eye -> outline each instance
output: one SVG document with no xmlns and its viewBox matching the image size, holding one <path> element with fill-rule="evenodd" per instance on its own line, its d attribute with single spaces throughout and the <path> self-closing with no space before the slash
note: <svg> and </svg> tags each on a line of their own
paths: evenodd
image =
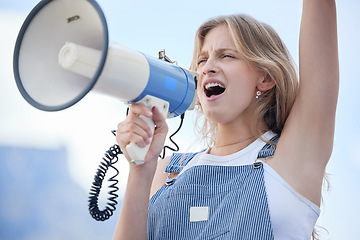
<svg viewBox="0 0 360 240">
<path fill-rule="evenodd" d="M 228 54 L 225 54 L 221 57 L 224 58 L 236 58 L 232 55 Z"/>
<path fill-rule="evenodd" d="M 197 64 L 198 64 L 198 66 L 206 62 L 208 60 L 204 58 L 202 59 L 200 59 Z"/>
</svg>

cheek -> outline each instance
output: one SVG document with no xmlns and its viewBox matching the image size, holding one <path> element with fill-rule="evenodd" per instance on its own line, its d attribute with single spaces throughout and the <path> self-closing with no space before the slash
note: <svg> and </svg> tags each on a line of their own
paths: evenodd
<svg viewBox="0 0 360 240">
<path fill-rule="evenodd" d="M 227 90 L 228 90 L 231 96 L 231 97 L 249 101 L 250 99 L 251 101 L 252 97 L 255 97 L 256 89 L 256 81 L 253 79 L 244 79 L 238 78 L 230 84 L 229 85 Z"/>
<path fill-rule="evenodd" d="M 227 76 L 226 76 L 229 81 L 229 90 L 230 90 L 235 94 L 241 95 L 246 98 L 253 96 L 256 92 L 256 88 L 259 77 L 256 73 L 246 68 L 241 67 L 241 71 L 238 71 L 228 72 Z"/>
<path fill-rule="evenodd" d="M 201 97 L 201 92 L 199 88 L 197 88 L 196 93 L 197 102 L 198 101 L 200 101 Z"/>
<path fill-rule="evenodd" d="M 200 95 L 200 91 L 196 91 L 196 105 L 194 106 L 198 105 L 197 106 L 203 113 L 202 103 Z"/>
<path fill-rule="evenodd" d="M 202 87 L 204 75 L 203 74 L 198 72 L 199 75 L 196 83 L 198 85 L 196 86 L 199 91 Z"/>
</svg>

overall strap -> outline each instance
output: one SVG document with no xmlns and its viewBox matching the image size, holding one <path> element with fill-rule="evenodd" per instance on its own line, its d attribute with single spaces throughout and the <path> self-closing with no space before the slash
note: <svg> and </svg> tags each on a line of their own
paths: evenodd
<svg viewBox="0 0 360 240">
<path fill-rule="evenodd" d="M 206 149 L 203 150 L 198 152 L 192 153 L 173 153 L 170 159 L 170 163 L 166 166 L 165 171 L 167 173 L 180 173 L 181 171 L 190 161 L 192 159 L 198 154 L 202 152 L 206 151 Z M 280 135 L 277 135 L 270 139 L 270 143 L 267 143 L 259 152 L 257 158 L 263 158 L 272 157 L 276 149 L 276 148 Z"/>
<path fill-rule="evenodd" d="M 267 143 L 259 152 L 257 158 L 259 159 L 263 158 L 272 157 L 274 154 L 276 150 L 277 144 L 280 137 L 280 135 L 277 135 L 270 139 L 270 143 Z"/>
<path fill-rule="evenodd" d="M 166 166 L 165 171 L 167 173 L 180 173 L 181 171 L 185 166 L 185 165 L 189 163 L 191 159 L 193 159 L 196 155 L 197 154 L 205 151 L 207 149 L 201 150 L 203 151 L 192 153 L 173 153 L 170 159 L 170 163 Z"/>
</svg>

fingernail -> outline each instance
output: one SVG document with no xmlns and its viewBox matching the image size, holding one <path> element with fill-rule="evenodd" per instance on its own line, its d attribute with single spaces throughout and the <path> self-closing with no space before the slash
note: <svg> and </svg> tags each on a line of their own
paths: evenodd
<svg viewBox="0 0 360 240">
<path fill-rule="evenodd" d="M 146 146 L 147 145 L 151 144 L 150 143 L 150 140 L 149 139 L 145 139 Z"/>
<path fill-rule="evenodd" d="M 151 138 L 153 134 L 151 131 L 148 131 L 147 133 L 149 138 Z"/>
<path fill-rule="evenodd" d="M 149 110 L 147 110 L 146 113 L 148 117 L 152 117 L 152 112 Z"/>
</svg>

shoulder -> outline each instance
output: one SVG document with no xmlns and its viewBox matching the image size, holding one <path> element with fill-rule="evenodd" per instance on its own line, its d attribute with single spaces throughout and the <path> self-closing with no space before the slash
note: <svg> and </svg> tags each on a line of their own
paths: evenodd
<svg viewBox="0 0 360 240">
<path fill-rule="evenodd" d="M 178 173 L 169 173 L 165 172 L 166 167 L 170 164 L 170 161 L 171 157 L 169 156 L 167 157 L 159 160 L 157 166 L 153 180 L 151 189 L 150 194 L 150 198 L 163 186 L 165 182 L 168 177 L 175 178 L 177 177 Z"/>
</svg>

